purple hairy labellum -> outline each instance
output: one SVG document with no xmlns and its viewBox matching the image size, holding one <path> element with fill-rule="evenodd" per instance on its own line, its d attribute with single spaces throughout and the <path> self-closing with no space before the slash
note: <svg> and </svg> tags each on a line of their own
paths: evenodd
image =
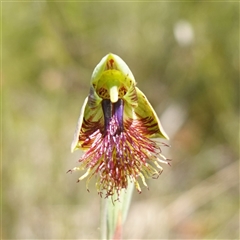
<svg viewBox="0 0 240 240">
<path fill-rule="evenodd" d="M 116 193 L 119 195 L 122 189 L 127 189 L 129 182 L 133 182 L 140 193 L 141 189 L 138 181 L 139 177 L 147 188 L 145 178 L 156 178 L 161 174 L 162 170 L 160 163 L 164 163 L 169 164 L 169 160 L 164 157 L 161 152 L 161 146 L 167 146 L 166 144 L 157 142 L 153 138 L 168 138 L 161 125 L 154 110 L 143 93 L 136 87 L 136 83 L 132 73 L 124 61 L 116 55 L 109 54 L 102 59 L 93 72 L 91 82 L 90 92 L 83 105 L 78 122 L 77 127 L 71 147 L 72 151 L 79 149 L 85 151 L 83 155 L 79 160 L 80 166 L 69 171 L 82 170 L 86 170 L 86 173 L 79 178 L 79 181 L 87 177 L 87 185 L 92 178 L 96 176 L 96 187 L 99 194 L 105 193 L 106 197 L 111 196 Z"/>
</svg>

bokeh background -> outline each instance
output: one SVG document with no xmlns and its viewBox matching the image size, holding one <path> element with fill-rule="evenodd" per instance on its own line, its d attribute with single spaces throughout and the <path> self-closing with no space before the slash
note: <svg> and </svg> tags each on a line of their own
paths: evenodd
<svg viewBox="0 0 240 240">
<path fill-rule="evenodd" d="M 3 123 L 2 180 L 2 239 L 97 239 L 99 235 L 99 212 L 100 200 L 92 182 L 89 194 L 86 190 L 85 182 L 75 183 L 84 172 L 66 174 L 67 170 L 76 166 L 81 152 L 70 153 L 70 146 L 81 106 L 89 90 L 89 82 L 93 70 L 102 57 L 111 52 L 120 56 L 128 65 L 134 74 L 139 87 L 146 95 L 156 110 L 164 128 L 170 137 L 171 148 L 163 148 L 163 154 L 172 159 L 172 167 L 164 166 L 164 173 L 156 180 L 148 180 L 149 190 L 142 186 L 142 194 L 134 193 L 129 215 L 124 227 L 124 239 L 239 239 L 239 2 L 166 2 L 50 2 L 46 1 L 20 2 L 2 2 L 2 119 Z"/>
</svg>

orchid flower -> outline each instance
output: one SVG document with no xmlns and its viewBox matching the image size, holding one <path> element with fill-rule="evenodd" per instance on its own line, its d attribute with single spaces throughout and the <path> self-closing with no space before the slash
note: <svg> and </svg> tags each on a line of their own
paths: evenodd
<svg viewBox="0 0 240 240">
<path fill-rule="evenodd" d="M 156 178 L 161 174 L 162 170 L 161 163 L 169 164 L 169 160 L 162 155 L 160 147 L 167 144 L 157 142 L 154 138 L 168 138 L 154 110 L 144 94 L 136 86 L 136 82 L 131 71 L 124 61 L 117 55 L 110 53 L 103 58 L 94 70 L 91 79 L 90 92 L 83 104 L 71 147 L 71 151 L 79 149 L 85 152 L 79 160 L 80 165 L 69 171 L 82 170 L 87 171 L 77 181 L 87 178 L 87 190 L 89 181 L 96 176 L 96 186 L 97 190 L 100 195 L 104 193 L 107 197 L 115 194 L 119 195 L 123 189 L 127 189 L 130 182 L 135 184 L 136 189 L 141 192 L 139 178 L 147 188 L 146 178 Z"/>
</svg>

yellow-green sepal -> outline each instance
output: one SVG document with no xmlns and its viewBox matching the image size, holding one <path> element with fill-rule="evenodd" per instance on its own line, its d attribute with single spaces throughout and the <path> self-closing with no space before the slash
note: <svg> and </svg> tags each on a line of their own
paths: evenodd
<svg viewBox="0 0 240 240">
<path fill-rule="evenodd" d="M 88 101 L 88 97 L 86 97 L 84 102 L 80 111 L 80 115 L 78 119 L 77 125 L 75 130 L 73 140 L 71 144 L 71 152 L 72 152 L 77 149 L 78 144 L 79 136 L 83 120 L 84 113 L 86 105 Z"/>
<path fill-rule="evenodd" d="M 168 135 L 167 135 L 162 126 L 155 111 L 148 100 L 144 93 L 136 87 L 137 99 L 138 103 L 137 107 L 134 108 L 134 111 L 136 115 L 135 117 L 138 119 L 146 122 L 146 126 L 148 131 L 144 134 L 147 134 L 145 135 L 151 138 L 162 138 L 169 139 Z"/>
<path fill-rule="evenodd" d="M 96 86 L 99 80 L 102 76 L 104 71 L 105 71 L 108 69 L 115 69 L 122 73 L 123 75 L 128 76 L 129 79 L 131 79 L 131 81 L 135 83 L 135 80 L 133 75 L 131 71 L 125 62 L 118 56 L 114 54 L 110 53 L 109 53 L 101 59 L 101 60 L 95 68 L 92 74 L 91 80 L 91 84 Z"/>
<path fill-rule="evenodd" d="M 82 135 L 88 131 L 93 133 L 96 129 L 100 129 L 103 128 L 104 124 L 104 117 L 101 104 L 102 99 L 98 97 L 94 89 L 92 89 L 91 87 L 89 96 L 86 98 L 82 106 L 76 128 L 71 146 L 71 152 L 72 152 L 77 149 L 80 149 L 85 150 L 86 147 L 83 146 L 84 138 L 81 138 Z M 94 125 L 94 128 L 91 126 Z"/>
</svg>

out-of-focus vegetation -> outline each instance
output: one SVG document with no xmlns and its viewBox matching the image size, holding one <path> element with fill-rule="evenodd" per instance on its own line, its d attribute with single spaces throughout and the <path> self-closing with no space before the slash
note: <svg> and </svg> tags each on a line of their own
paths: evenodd
<svg viewBox="0 0 240 240">
<path fill-rule="evenodd" d="M 239 239 L 239 167 L 238 162 L 239 152 L 239 101 L 239 4 L 235 2 L 114 2 L 16 2 L 2 2 L 2 117 L 3 121 L 2 192 L 2 238 L 7 239 L 87 239 L 99 237 L 99 197 L 96 193 L 93 181 L 90 187 L 90 194 L 86 190 L 84 181 L 76 184 L 77 179 L 84 172 L 65 173 L 75 165 L 82 152 L 70 153 L 70 145 L 81 106 L 89 90 L 89 83 L 92 71 L 101 58 L 110 52 L 117 54 L 126 62 L 134 74 L 139 87 L 147 96 L 159 115 L 164 128 L 169 135 L 171 148 L 163 148 L 163 154 L 173 159 L 171 167 L 164 166 L 164 171 L 158 180 L 148 180 L 150 190 L 144 189 L 140 195 L 135 191 L 128 218 L 124 228 L 124 239 Z"/>
</svg>

